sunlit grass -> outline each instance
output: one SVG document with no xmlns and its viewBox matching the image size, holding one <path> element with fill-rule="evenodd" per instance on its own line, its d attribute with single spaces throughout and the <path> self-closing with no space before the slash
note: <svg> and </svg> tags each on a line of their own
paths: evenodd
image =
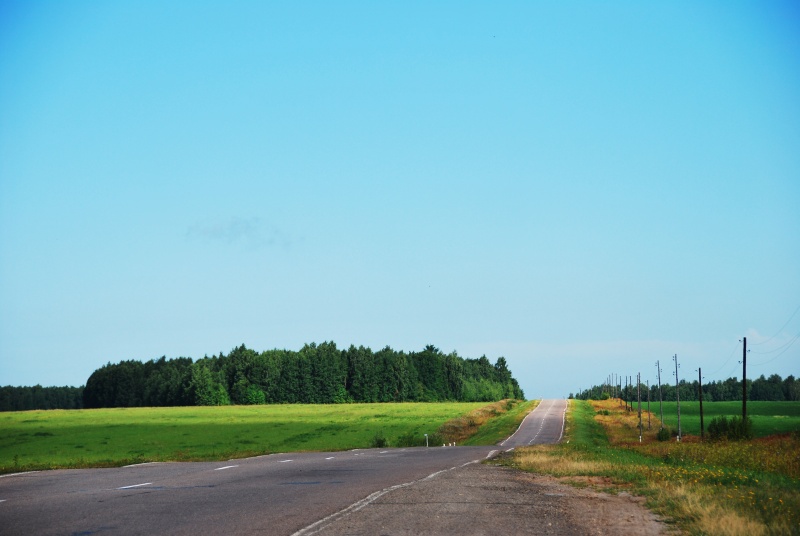
<svg viewBox="0 0 800 536">
<path fill-rule="evenodd" d="M 376 436 L 381 436 L 391 445 L 401 436 L 423 438 L 425 433 L 434 435 L 445 422 L 482 407 L 487 403 L 387 403 L 383 404 L 227 406 L 217 407 L 147 408 L 125 408 L 63 411 L 57 410 L 0 413 L 0 472 L 5 473 L 24 470 L 71 467 L 114 466 L 147 461 L 179 461 L 224 459 L 286 451 L 330 451 L 370 447 Z"/>
</svg>

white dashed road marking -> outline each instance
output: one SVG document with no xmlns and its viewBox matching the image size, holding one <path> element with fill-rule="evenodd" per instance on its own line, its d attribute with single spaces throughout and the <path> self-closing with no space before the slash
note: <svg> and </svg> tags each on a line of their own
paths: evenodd
<svg viewBox="0 0 800 536">
<path fill-rule="evenodd" d="M 224 470 L 226 469 L 235 468 L 239 466 L 237 465 L 229 465 L 231 466 L 226 466 L 214 469 L 216 471 Z"/>
<path fill-rule="evenodd" d="M 152 483 L 141 483 L 143 484 L 139 484 L 127 486 L 116 488 L 117 490 L 121 490 L 135 488 L 145 486 L 152 485 Z"/>
</svg>

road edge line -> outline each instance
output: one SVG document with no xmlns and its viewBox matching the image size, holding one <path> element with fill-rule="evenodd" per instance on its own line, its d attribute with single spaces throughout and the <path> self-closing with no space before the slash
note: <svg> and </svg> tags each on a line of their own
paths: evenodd
<svg viewBox="0 0 800 536">
<path fill-rule="evenodd" d="M 513 438 L 518 432 L 520 430 L 527 419 L 542 406 L 542 403 L 546 400 L 541 399 L 539 403 L 534 409 L 530 411 L 520 423 L 520 424 L 513 434 L 512 434 L 501 442 L 498 446 L 504 446 L 506 442 Z"/>
<path fill-rule="evenodd" d="M 307 536 L 318 532 L 334 522 L 362 509 L 389 492 L 429 480 L 434 478 L 438 475 L 460 468 L 457 466 L 438 471 L 419 479 L 405 483 L 397 484 L 373 493 L 341 510 L 330 515 L 316 522 L 293 533 L 291 536 Z M 460 467 L 479 462 L 479 460 L 475 460 L 464 464 Z"/>
</svg>

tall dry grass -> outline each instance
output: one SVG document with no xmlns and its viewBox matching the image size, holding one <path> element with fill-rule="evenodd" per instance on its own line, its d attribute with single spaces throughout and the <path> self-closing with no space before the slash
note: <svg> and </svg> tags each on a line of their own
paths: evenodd
<svg viewBox="0 0 800 536">
<path fill-rule="evenodd" d="M 460 444 L 477 433 L 479 428 L 488 422 L 489 420 L 505 413 L 514 407 L 519 401 L 506 399 L 472 410 L 466 414 L 447 421 L 437 431 L 440 436 L 447 442 L 453 442 Z"/>
<path fill-rule="evenodd" d="M 511 464 L 526 470 L 555 476 L 580 485 L 592 485 L 636 493 L 646 497 L 648 506 L 689 533 L 716 536 L 748 536 L 800 534 L 800 486 L 797 481 L 796 467 L 800 456 L 800 438 L 787 434 L 745 442 L 714 444 L 687 435 L 682 442 L 658 442 L 655 437 L 660 424 L 654 419 L 651 431 L 644 430 L 640 444 L 637 412 L 628 411 L 614 400 L 587 404 L 579 402 L 568 414 L 565 441 L 558 445 L 529 447 L 515 450 Z"/>
</svg>

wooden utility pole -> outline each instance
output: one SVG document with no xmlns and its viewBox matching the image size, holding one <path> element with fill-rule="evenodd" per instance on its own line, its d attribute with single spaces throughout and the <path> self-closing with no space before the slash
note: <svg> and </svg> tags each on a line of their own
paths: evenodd
<svg viewBox="0 0 800 536">
<path fill-rule="evenodd" d="M 628 377 L 626 374 L 625 378 L 626 384 L 623 398 L 626 410 L 627 412 L 628 408 L 627 402 L 628 392 Z"/>
<path fill-rule="evenodd" d="M 698 368 L 699 380 L 699 384 L 698 388 L 699 392 L 700 421 L 701 427 L 701 439 L 704 438 L 704 428 L 703 405 L 703 400 L 702 381 L 702 377 L 701 368 Z"/>
<path fill-rule="evenodd" d="M 650 397 L 649 380 L 646 381 L 647 389 L 647 402 L 648 424 L 648 432 L 651 428 L 651 422 L 650 401 Z"/>
<path fill-rule="evenodd" d="M 632 387 L 632 376 L 629 377 L 630 381 L 631 390 L 630 397 L 630 407 L 629 411 L 631 411 L 633 410 L 633 406 Z"/>
<path fill-rule="evenodd" d="M 681 438 L 681 432 L 680 409 L 679 386 L 679 378 L 678 371 L 679 367 L 677 357 L 677 353 L 673 357 L 675 364 L 676 388 L 677 411 L 678 433 L 677 437 L 677 441 L 680 442 Z"/>
<path fill-rule="evenodd" d="M 746 409 L 747 395 L 746 372 L 746 362 L 747 348 L 746 337 L 743 337 L 743 358 L 742 362 L 743 366 L 743 377 L 742 381 L 743 389 L 743 397 L 742 416 L 743 426 L 746 421 L 747 415 Z"/>
<path fill-rule="evenodd" d="M 657 365 L 658 379 L 658 390 L 659 394 L 660 412 L 661 425 L 660 429 L 663 429 L 664 425 L 663 414 L 663 400 L 661 387 L 660 380 L 660 374 L 661 370 L 660 367 L 660 363 L 657 359 L 656 367 Z"/>
<path fill-rule="evenodd" d="M 639 426 L 639 441 L 641 444 L 642 438 L 642 416 L 641 403 L 640 380 L 640 373 L 637 373 L 637 402 L 639 423 L 638 428 Z"/>
</svg>

